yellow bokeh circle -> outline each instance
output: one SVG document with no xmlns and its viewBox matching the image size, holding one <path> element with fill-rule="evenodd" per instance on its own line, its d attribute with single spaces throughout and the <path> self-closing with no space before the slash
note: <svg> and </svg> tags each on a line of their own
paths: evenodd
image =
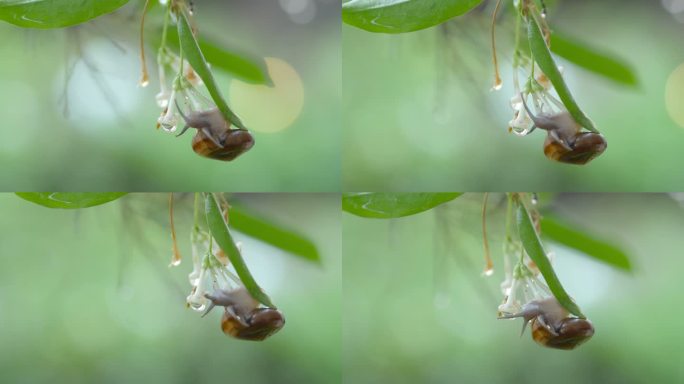
<svg viewBox="0 0 684 384">
<path fill-rule="evenodd" d="M 668 79 L 666 86 L 665 96 L 666 100 L 666 105 L 669 115 L 680 127 L 684 128 L 684 62 L 674 70 Z"/>
<path fill-rule="evenodd" d="M 232 80 L 229 91 L 231 106 L 244 122 L 248 129 L 258 132 L 277 132 L 290 127 L 301 113 L 304 102 L 304 90 L 301 78 L 295 69 L 284 60 L 276 58 L 265 58 L 267 69 L 273 83 L 273 87 L 249 84 L 239 80 Z"/>
</svg>

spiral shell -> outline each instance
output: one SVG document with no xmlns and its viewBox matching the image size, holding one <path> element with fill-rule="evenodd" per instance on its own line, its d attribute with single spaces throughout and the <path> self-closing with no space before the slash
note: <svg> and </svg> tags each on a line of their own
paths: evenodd
<svg viewBox="0 0 684 384">
<path fill-rule="evenodd" d="M 542 316 L 537 316 L 532 321 L 532 337 L 534 341 L 543 346 L 551 348 L 566 350 L 571 350 L 589 340 L 594 335 L 594 328 L 591 322 L 587 319 L 575 318 L 564 318 L 555 328 L 549 324 L 546 324 Z"/>
<path fill-rule="evenodd" d="M 227 312 L 229 311 L 224 312 L 221 322 L 221 326 L 222 330 L 225 334 L 238 339 L 256 341 L 261 341 L 269 337 L 279 331 L 285 325 L 285 320 L 281 312 L 272 308 L 257 308 L 252 311 L 243 322 Z"/>
<path fill-rule="evenodd" d="M 599 134 L 591 132 L 582 132 L 576 134 L 569 147 L 569 149 L 550 134 L 548 134 L 544 145 L 544 152 L 547 158 L 556 161 L 569 164 L 583 165 L 588 163 L 595 158 L 601 155 L 607 149 L 607 143 L 603 136 Z"/>
<path fill-rule="evenodd" d="M 203 129 L 198 130 L 192 141 L 192 147 L 194 152 L 202 156 L 213 159 L 225 161 L 229 161 L 233 160 L 243 153 L 252 148 L 254 144 L 254 139 L 249 131 L 238 129 L 229 129 L 219 134 L 212 140 Z M 216 142 L 221 143 L 218 146 Z"/>
</svg>

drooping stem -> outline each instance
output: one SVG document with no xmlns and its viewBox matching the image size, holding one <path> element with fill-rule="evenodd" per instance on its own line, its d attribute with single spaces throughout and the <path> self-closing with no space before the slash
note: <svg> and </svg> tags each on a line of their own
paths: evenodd
<svg viewBox="0 0 684 384">
<path fill-rule="evenodd" d="M 166 43 L 168 26 L 170 18 L 171 7 L 170 3 L 167 7 L 164 18 L 162 33 L 161 37 L 160 52 L 165 49 L 166 49 Z"/>
<path fill-rule="evenodd" d="M 199 192 L 195 192 L 194 195 L 194 228 L 196 232 L 200 232 L 200 212 L 202 209 L 201 193 Z"/>
<path fill-rule="evenodd" d="M 495 73 L 495 83 L 493 89 L 497 90 L 501 89 L 503 83 L 501 78 L 500 73 L 497 54 L 496 49 L 496 34 L 495 36 L 496 28 L 496 23 L 498 12 L 501 6 L 502 0 L 497 0 L 497 2 L 492 16 L 491 33 L 492 56 Z"/>
<path fill-rule="evenodd" d="M 169 193 L 169 210 L 170 224 L 172 240 L 173 253 L 172 260 L 169 266 L 176 266 L 180 264 L 181 260 L 181 256 L 178 248 L 175 228 L 174 219 L 174 204 L 173 193 Z"/>
<path fill-rule="evenodd" d="M 489 193 L 485 193 L 484 196 L 482 212 L 482 228 L 485 257 L 486 267 L 485 265 L 484 275 L 489 276 L 493 275 L 493 261 L 492 261 L 487 237 L 486 220 L 486 215 L 488 199 Z"/>
<path fill-rule="evenodd" d="M 512 241 L 513 237 L 511 232 L 512 228 L 513 216 L 513 207 L 514 203 L 512 193 L 507 193 L 507 207 L 505 223 L 505 241 Z"/>
<path fill-rule="evenodd" d="M 149 84 L 149 78 L 148 71 L 145 58 L 144 39 L 144 31 L 145 17 L 149 8 L 150 0 L 146 0 L 143 11 L 143 14 L 141 19 L 140 34 L 140 53 L 142 68 L 142 73 L 141 78 L 139 84 L 144 87 Z"/>
</svg>

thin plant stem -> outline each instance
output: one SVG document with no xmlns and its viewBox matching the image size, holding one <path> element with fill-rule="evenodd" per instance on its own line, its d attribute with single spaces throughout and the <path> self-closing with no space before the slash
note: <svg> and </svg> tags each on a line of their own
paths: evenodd
<svg viewBox="0 0 684 384">
<path fill-rule="evenodd" d="M 142 68 L 142 75 L 139 84 L 144 87 L 149 83 L 149 78 L 148 71 L 145 58 L 144 39 L 144 31 L 145 17 L 148 11 L 149 7 L 150 0 L 146 0 L 143 11 L 143 14 L 141 19 L 140 32 L 140 53 Z"/>
<path fill-rule="evenodd" d="M 496 23 L 498 12 L 502 4 L 502 0 L 498 0 L 495 7 L 492 18 L 491 31 L 492 58 L 495 71 L 495 83 L 493 89 L 497 90 L 501 88 L 502 84 L 502 80 L 500 74 L 497 54 L 496 49 L 496 38 L 495 34 L 496 30 Z"/>
<path fill-rule="evenodd" d="M 484 275 L 489 276 L 493 273 L 493 261 L 492 261 L 487 237 L 486 220 L 486 213 L 489 193 L 485 193 L 484 196 L 482 212 L 482 228 L 485 257 L 486 267 L 485 265 Z"/>
</svg>

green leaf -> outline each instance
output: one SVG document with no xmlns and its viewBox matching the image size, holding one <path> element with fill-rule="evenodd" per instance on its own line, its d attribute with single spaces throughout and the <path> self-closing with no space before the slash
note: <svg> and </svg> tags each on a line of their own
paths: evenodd
<svg viewBox="0 0 684 384">
<path fill-rule="evenodd" d="M 540 239 L 529 214 L 528 210 L 522 202 L 518 201 L 517 220 L 519 234 L 525 250 L 529 256 L 536 265 L 543 276 L 551 291 L 561 305 L 571 313 L 583 318 L 585 317 L 578 306 L 567 293 L 560 282 L 553 269 L 544 250 Z"/>
<path fill-rule="evenodd" d="M 308 239 L 300 235 L 289 229 L 285 228 L 253 214 L 241 207 L 236 205 L 232 205 L 229 212 L 229 223 L 232 228 L 242 233 L 281 249 L 295 255 L 311 261 L 320 261 L 320 257 L 315 245 Z"/>
<path fill-rule="evenodd" d="M 114 11 L 128 2 L 130 0 L 1 0 L 0 5 L 0 19 L 21 27 L 46 29 L 51 28 L 61 28 L 76 25 Z"/>
<path fill-rule="evenodd" d="M 85 208 L 104 204 L 118 199 L 126 194 L 126 192 L 90 193 L 73 193 L 51 192 L 32 193 L 26 192 L 17 192 L 16 195 L 26 200 L 42 206 L 50 208 L 73 209 Z"/>
<path fill-rule="evenodd" d="M 238 276 L 251 296 L 258 301 L 268 307 L 275 308 L 269 297 L 259 286 L 252 276 L 239 251 L 229 231 L 228 226 L 221 211 L 214 195 L 210 193 L 205 193 L 205 210 L 208 227 L 213 237 L 229 259 Z"/>
<path fill-rule="evenodd" d="M 462 195 L 462 193 L 350 193 L 348 194 L 343 194 L 342 203 L 344 211 L 359 216 L 367 218 L 382 218 L 382 219 L 403 217 L 417 214 L 431 209 L 439 205 L 455 199 Z"/>
<path fill-rule="evenodd" d="M 572 117 L 582 126 L 590 131 L 598 133 L 593 122 L 589 119 L 576 102 L 562 76 L 554 60 L 543 36 L 540 28 L 534 16 L 529 14 L 528 19 L 528 37 L 531 51 L 536 62 L 554 86 L 558 95 Z"/>
<path fill-rule="evenodd" d="M 264 59 L 257 57 L 238 53 L 226 48 L 220 46 L 216 43 L 204 37 L 200 37 L 198 40 L 199 47 L 203 54 L 205 59 L 215 68 L 228 72 L 236 78 L 252 84 L 257 84 L 272 85 L 272 80 L 269 75 L 267 69 Z M 173 49 L 178 50 L 179 46 L 178 39 L 178 33 L 172 29 L 167 30 L 167 44 Z"/>
<path fill-rule="evenodd" d="M 188 23 L 186 16 L 184 12 L 179 12 L 178 19 L 178 33 L 183 53 L 190 64 L 203 81 L 210 95 L 217 106 L 227 120 L 234 126 L 242 129 L 246 129 L 240 119 L 231 111 L 221 93 L 210 70 Z"/>
<path fill-rule="evenodd" d="M 551 240 L 558 243 L 580 251 L 589 256 L 605 263 L 624 270 L 630 271 L 632 266 L 626 253 L 613 245 L 597 239 L 588 234 L 559 221 L 553 217 L 545 216 L 542 222 L 542 234 Z"/>
<path fill-rule="evenodd" d="M 552 34 L 551 49 L 555 54 L 562 57 L 576 65 L 596 74 L 625 85 L 632 86 L 638 86 L 638 81 L 636 75 L 633 71 L 625 62 L 606 53 L 600 51 L 581 42 L 567 37 L 557 31 Z"/>
<path fill-rule="evenodd" d="M 482 0 L 353 0 L 342 4 L 342 18 L 345 23 L 370 32 L 389 33 L 402 33 L 420 30 L 440 24 L 450 19 L 468 12 L 480 4 Z"/>
</svg>

